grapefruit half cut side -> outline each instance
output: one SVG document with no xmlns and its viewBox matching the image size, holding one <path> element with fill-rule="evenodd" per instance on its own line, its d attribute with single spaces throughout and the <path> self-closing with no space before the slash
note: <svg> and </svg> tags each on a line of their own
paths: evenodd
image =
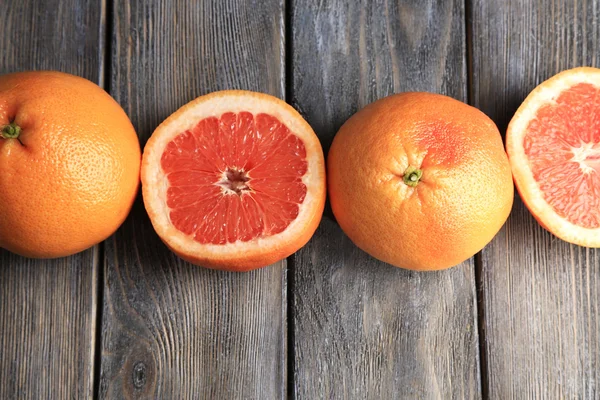
<svg viewBox="0 0 600 400">
<path fill-rule="evenodd" d="M 324 157 L 319 140 L 307 122 L 288 104 L 270 95 L 246 91 L 221 91 L 200 97 L 184 106 L 169 117 L 155 130 L 144 149 L 141 176 L 144 203 L 155 230 L 166 245 L 180 257 L 195 264 L 210 268 L 239 271 L 246 271 L 269 265 L 290 255 L 306 244 L 316 229 L 322 216 L 326 193 Z"/>
<path fill-rule="evenodd" d="M 544 82 L 532 91 L 517 111 L 507 128 L 506 145 L 515 183 L 522 199 L 539 223 L 556 236 L 568 242 L 587 247 L 600 247 L 600 69 L 582 67 L 564 71 Z"/>
</svg>

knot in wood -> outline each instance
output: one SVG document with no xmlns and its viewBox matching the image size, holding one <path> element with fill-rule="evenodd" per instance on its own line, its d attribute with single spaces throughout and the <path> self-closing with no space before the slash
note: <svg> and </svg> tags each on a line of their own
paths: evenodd
<svg viewBox="0 0 600 400">
<path fill-rule="evenodd" d="M 146 364 L 140 361 L 135 364 L 133 368 L 133 373 L 132 377 L 133 381 L 133 386 L 137 389 L 142 389 L 146 383 L 147 379 L 147 369 Z"/>
</svg>

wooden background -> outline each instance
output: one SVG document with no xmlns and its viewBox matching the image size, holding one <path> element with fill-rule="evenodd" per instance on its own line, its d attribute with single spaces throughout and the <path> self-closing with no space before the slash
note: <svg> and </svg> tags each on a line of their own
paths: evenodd
<svg viewBox="0 0 600 400">
<path fill-rule="evenodd" d="M 474 258 L 446 272 L 412 273 L 380 263 L 356 248 L 342 232 L 327 209 L 321 225 L 307 246 L 284 262 L 247 274 L 216 272 L 192 266 L 171 254 L 155 234 L 139 200 L 124 226 L 111 239 L 79 255 L 51 261 L 27 260 L 0 250 L 0 399 L 412 399 L 600 399 L 599 252 L 564 243 L 542 229 L 517 198 L 511 217 L 493 242 Z M 582 65 L 596 66 L 600 60 L 600 0 L 495 1 L 483 0 L 363 0 L 147 0 L 1 0 L 0 5 L 0 73 L 34 69 L 56 69 L 86 77 L 104 87 L 124 108 L 136 126 L 142 145 L 163 118 L 197 96 L 220 89 L 237 88 L 266 92 L 285 99 L 301 112 L 317 132 L 326 152 L 340 124 L 363 105 L 392 93 L 414 90 L 442 93 L 472 104 L 491 116 L 502 131 L 527 93 L 543 80 L 564 69 Z"/>
</svg>

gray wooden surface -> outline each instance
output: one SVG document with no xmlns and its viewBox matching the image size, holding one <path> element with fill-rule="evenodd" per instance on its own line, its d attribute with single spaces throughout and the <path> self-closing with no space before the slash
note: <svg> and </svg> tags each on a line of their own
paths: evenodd
<svg viewBox="0 0 600 400">
<path fill-rule="evenodd" d="M 292 285 L 294 333 L 294 393 L 298 399 L 332 398 L 353 399 L 413 398 L 418 399 L 454 398 L 466 399 L 480 397 L 474 266 L 472 259 L 453 269 L 432 273 L 409 272 L 386 265 L 359 251 L 344 234 L 328 212 L 312 241 L 294 257 L 295 265 Z M 360 108 L 377 99 L 400 91 L 430 91 L 443 93 L 466 101 L 467 80 L 465 56 L 465 16 L 462 1 L 406 1 L 399 5 L 384 1 L 349 2 L 338 0 L 317 3 L 309 0 L 295 0 L 291 11 L 292 49 L 291 103 L 302 111 L 327 148 L 341 124 Z"/>
<path fill-rule="evenodd" d="M 65 399 L 86 398 L 92 395 L 93 385 L 94 352 L 97 326 L 98 252 L 97 247 L 71 257 L 55 260 L 35 260 L 22 258 L 0 249 L 0 399 Z M 92 0 L 68 0 L 48 2 L 13 0 L 1 0 L 0 5 L 0 74 L 32 69 L 56 69 L 82 76 L 101 84 L 103 58 L 102 23 L 102 5 Z"/>
<path fill-rule="evenodd" d="M 600 319 L 598 313 L 600 263 L 597 251 L 569 245 L 543 231 L 518 199 L 507 225 L 484 251 L 453 270 L 431 273 L 406 272 L 378 262 L 356 248 L 340 230 L 328 209 L 314 238 L 297 254 L 269 268 L 245 274 L 210 271 L 186 264 L 170 253 L 155 234 L 139 200 L 123 227 L 108 241 L 76 256 L 52 261 L 27 260 L 0 250 L 0 399 L 332 399 L 600 399 Z M 560 70 L 577 65 L 599 65 L 600 7 L 599 0 L 499 1 L 475 0 L 423 1 L 261 0 L 122 0 L 3 0 L 0 4 L 0 73 L 32 69 L 55 69 L 82 75 L 104 86 L 124 108 L 135 125 L 143 145 L 159 122 L 197 95 L 220 89 L 241 88 L 266 92 L 287 100 L 307 118 L 327 150 L 338 128 L 356 109 L 396 91 L 419 90 L 444 93 L 482 108 L 504 130 L 515 109 L 534 86 Z"/>
<path fill-rule="evenodd" d="M 479 274 L 482 303 L 480 310 L 485 341 L 482 350 L 484 365 L 484 394 L 495 399 L 520 398 L 600 399 L 600 318 L 598 304 L 600 297 L 600 252 L 564 243 L 541 228 L 521 202 L 517 200 L 506 226 L 489 246 L 483 250 Z M 583 65 L 598 66 L 600 59 L 600 1 L 496 2 L 477 0 L 472 5 L 472 102 L 496 121 L 502 133 L 521 101 L 539 83 L 564 69 Z"/>
<path fill-rule="evenodd" d="M 118 233 L 106 242 L 104 277 L 104 303 L 102 317 L 102 362 L 99 393 L 101 398 L 140 398 L 267 399 L 283 397 L 286 385 L 286 290 L 285 261 L 264 269 L 245 274 L 214 271 L 193 266 L 177 258 L 162 243 L 155 234 L 140 200 L 129 219 Z M 266 92 L 280 97 L 284 97 L 284 5 L 278 0 L 253 2 L 237 1 L 202 2 L 153 0 L 141 2 L 115 2 L 113 24 L 110 92 L 127 112 L 138 132 L 142 146 L 159 123 L 176 109 L 200 95 L 220 89 L 239 88 Z"/>
</svg>

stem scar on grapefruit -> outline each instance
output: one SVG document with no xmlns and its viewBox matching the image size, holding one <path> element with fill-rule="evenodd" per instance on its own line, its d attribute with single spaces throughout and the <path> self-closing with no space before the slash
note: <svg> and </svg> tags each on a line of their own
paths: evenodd
<svg viewBox="0 0 600 400">
<path fill-rule="evenodd" d="M 356 245 L 374 257 L 398 267 L 415 270 L 437 270 L 451 267 L 471 257 L 488 243 L 504 224 L 512 207 L 514 191 L 510 168 L 499 131 L 491 120 L 477 109 L 446 96 L 427 93 L 406 93 L 390 96 L 372 103 L 352 116 L 340 129 L 335 137 L 328 155 L 328 183 L 331 206 L 339 225 Z"/>
<path fill-rule="evenodd" d="M 587 247 L 600 247 L 600 68 L 581 67 L 561 72 L 538 86 L 528 96 L 516 112 L 507 129 L 506 146 L 516 186 L 522 199 L 533 215 L 544 228 L 565 241 Z"/>
<path fill-rule="evenodd" d="M 192 263 L 209 268 L 237 271 L 246 271 L 266 266 L 290 255 L 306 244 L 316 229 L 322 216 L 326 192 L 324 157 L 319 140 L 307 122 L 291 106 L 272 96 L 260 93 L 233 90 L 216 92 L 198 98 L 176 111 L 155 130 L 144 149 L 141 174 L 144 203 L 155 230 L 166 245 L 180 257 Z"/>
<path fill-rule="evenodd" d="M 114 233 L 126 218 L 135 199 L 139 183 L 141 153 L 137 135 L 125 112 L 113 98 L 97 85 L 83 78 L 55 71 L 37 71 L 9 74 L 0 76 L 0 192 L 0 247 L 24 256 L 39 258 L 54 258 L 70 255 L 86 249 L 104 240 Z"/>
</svg>

